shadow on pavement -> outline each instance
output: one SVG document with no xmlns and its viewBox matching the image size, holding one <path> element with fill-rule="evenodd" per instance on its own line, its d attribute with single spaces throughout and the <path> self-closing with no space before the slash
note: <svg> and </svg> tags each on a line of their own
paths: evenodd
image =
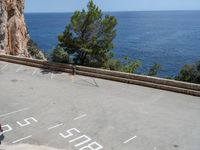
<svg viewBox="0 0 200 150">
<path fill-rule="evenodd" d="M 39 71 L 43 74 L 49 74 L 53 73 L 56 74 L 60 74 L 62 72 L 47 70 L 49 69 L 42 69 Z"/>
<path fill-rule="evenodd" d="M 43 74 L 52 74 L 50 73 L 56 74 L 60 74 L 64 73 L 60 71 L 56 71 L 45 69 L 40 68 L 40 72 Z M 70 73 L 69 72 L 69 74 L 70 74 Z"/>
<path fill-rule="evenodd" d="M 74 82 L 77 84 L 87 85 L 90 86 L 99 87 L 99 86 L 95 79 L 93 78 L 91 78 L 91 81 L 89 81 L 86 79 L 76 76 L 77 79 L 78 77 L 78 82 Z"/>
<path fill-rule="evenodd" d="M 0 135 L 0 146 L 1 144 L 1 143 L 4 139 L 4 135 L 2 135 L 4 134 Z"/>
<path fill-rule="evenodd" d="M 83 85 L 88 86 L 99 87 L 99 86 L 95 79 L 93 78 L 90 79 L 92 80 L 88 80 L 77 76 L 76 77 L 78 80 L 74 83 Z M 40 73 L 44 74 L 42 75 L 51 74 L 52 73 L 56 75 L 56 74 L 60 74 L 64 73 L 60 71 L 55 71 L 47 69 L 44 69 L 40 68 Z M 67 73 L 72 76 L 74 75 L 71 73 Z"/>
</svg>

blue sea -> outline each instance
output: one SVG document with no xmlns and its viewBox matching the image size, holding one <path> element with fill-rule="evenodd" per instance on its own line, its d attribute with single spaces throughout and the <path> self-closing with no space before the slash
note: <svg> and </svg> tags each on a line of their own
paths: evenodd
<svg viewBox="0 0 200 150">
<path fill-rule="evenodd" d="M 159 63 L 162 67 L 158 75 L 159 77 L 173 76 L 177 75 L 181 67 L 185 64 L 195 63 L 193 62 L 200 60 L 200 11 L 146 11 L 142 12 L 109 12 L 105 13 L 116 17 L 118 21 L 117 30 L 117 35 L 115 41 L 114 39 L 115 47 L 113 50 L 115 58 L 121 59 L 125 56 L 129 56 L 130 58 L 134 60 L 138 59 L 142 61 L 142 66 L 138 73 L 143 73 L 147 72 L 148 68 L 155 63 Z M 72 13 L 26 13 L 25 16 L 28 29 L 32 39 L 46 52 L 51 53 L 53 48 L 57 45 L 57 38 L 58 34 L 63 32 L 66 25 L 69 23 Z"/>
</svg>

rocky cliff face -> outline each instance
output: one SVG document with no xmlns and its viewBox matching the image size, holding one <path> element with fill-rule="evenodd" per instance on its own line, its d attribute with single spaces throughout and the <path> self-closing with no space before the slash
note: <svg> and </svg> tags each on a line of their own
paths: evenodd
<svg viewBox="0 0 200 150">
<path fill-rule="evenodd" d="M 0 53 L 3 54 L 19 55 L 20 56 L 30 57 L 27 46 L 27 44 L 30 38 L 29 37 L 27 30 L 26 25 L 24 21 L 24 0 L 0 0 Z"/>
</svg>

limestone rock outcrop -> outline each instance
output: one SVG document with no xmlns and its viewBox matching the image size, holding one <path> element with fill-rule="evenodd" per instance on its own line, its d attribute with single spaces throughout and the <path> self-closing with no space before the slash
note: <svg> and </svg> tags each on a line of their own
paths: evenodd
<svg viewBox="0 0 200 150">
<path fill-rule="evenodd" d="M 26 57 L 30 57 L 27 46 L 27 44 L 30 38 L 28 33 L 24 19 L 24 0 L 0 0 L 0 54 L 6 54 L 22 56 Z"/>
</svg>

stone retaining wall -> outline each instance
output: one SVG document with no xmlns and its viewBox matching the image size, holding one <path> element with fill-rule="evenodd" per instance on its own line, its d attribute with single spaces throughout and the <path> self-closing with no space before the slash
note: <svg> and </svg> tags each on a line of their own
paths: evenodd
<svg viewBox="0 0 200 150">
<path fill-rule="evenodd" d="M 55 63 L 46 61 L 38 60 L 27 58 L 13 56 L 7 55 L 0 55 L 0 60 L 8 62 L 20 64 L 30 66 L 47 69 L 64 72 L 69 73 L 86 76 L 94 77 L 103 79 L 116 81 L 130 84 L 134 84 L 144 86 L 160 89 L 165 90 L 181 93 L 190 95 L 199 96 L 200 96 L 200 85 L 178 81 L 168 79 L 164 79 L 160 78 L 147 76 L 143 75 L 139 75 L 126 73 L 101 69 L 94 68 L 81 66 L 77 66 L 68 64 Z"/>
</svg>

